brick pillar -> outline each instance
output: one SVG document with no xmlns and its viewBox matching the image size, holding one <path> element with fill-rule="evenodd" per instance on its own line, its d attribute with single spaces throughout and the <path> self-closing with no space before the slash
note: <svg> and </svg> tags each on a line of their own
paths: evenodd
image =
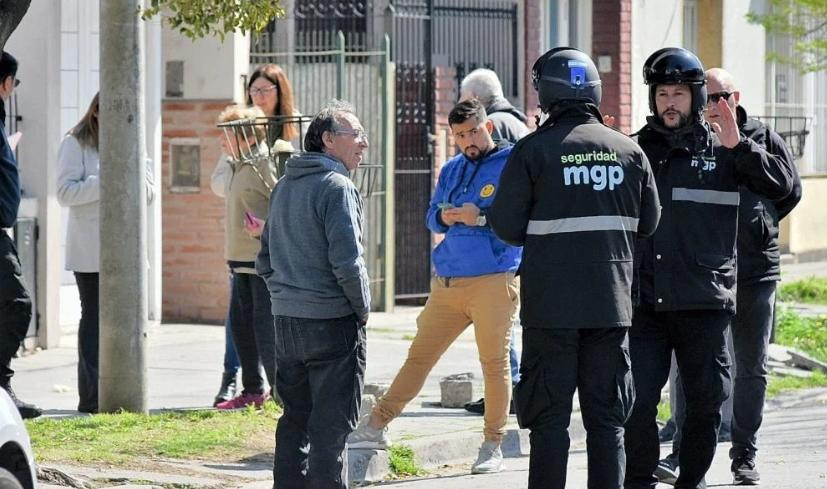
<svg viewBox="0 0 827 489">
<path fill-rule="evenodd" d="M 541 54 L 541 20 L 540 0 L 525 0 L 524 12 L 525 46 L 525 85 L 524 89 L 525 96 L 524 105 L 525 111 L 529 118 L 529 127 L 534 127 L 534 115 L 538 114 L 538 97 L 532 83 L 532 67 Z"/>
<path fill-rule="evenodd" d="M 614 115 L 617 119 L 620 130 L 625 133 L 631 133 L 631 28 L 632 0 L 594 0 L 592 28 L 593 32 L 592 50 L 595 63 L 602 56 L 609 56 L 611 60 L 611 71 L 601 73 L 603 92 L 601 110 L 603 114 Z"/>
</svg>

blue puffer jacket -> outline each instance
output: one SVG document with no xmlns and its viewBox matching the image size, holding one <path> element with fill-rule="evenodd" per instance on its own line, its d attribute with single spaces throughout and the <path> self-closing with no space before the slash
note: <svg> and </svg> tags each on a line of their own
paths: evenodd
<svg viewBox="0 0 827 489">
<path fill-rule="evenodd" d="M 444 277 L 469 277 L 517 270 L 521 260 L 522 248 L 509 245 L 497 238 L 489 226 L 469 226 L 459 223 L 449 227 L 444 224 L 440 217 L 440 203 L 449 203 L 458 208 L 468 202 L 475 204 L 484 214 L 493 201 L 499 186 L 500 176 L 513 146 L 505 143 L 479 161 L 471 161 L 461 153 L 448 161 L 443 167 L 427 213 L 426 226 L 435 233 L 445 233 L 445 239 L 434 249 L 432 257 L 437 276 Z"/>
</svg>

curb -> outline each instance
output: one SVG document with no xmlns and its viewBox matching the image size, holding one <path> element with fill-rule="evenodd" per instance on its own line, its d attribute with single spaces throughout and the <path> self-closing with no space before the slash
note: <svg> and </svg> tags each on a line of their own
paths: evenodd
<svg viewBox="0 0 827 489">
<path fill-rule="evenodd" d="M 440 436 L 433 436 L 401 441 L 400 444 L 407 445 L 413 450 L 416 463 L 423 469 L 430 469 L 446 465 L 454 465 L 472 462 L 476 459 L 479 447 L 484 438 L 481 432 L 470 431 L 464 433 Z M 386 480 L 391 474 L 389 456 L 387 450 L 362 449 L 348 449 L 348 457 L 349 477 L 351 482 L 367 484 Z M 530 452 L 529 429 L 508 429 L 504 437 L 501 448 L 505 458 L 514 458 L 527 456 Z M 579 412 L 574 412 L 568 429 L 572 447 L 585 445 L 586 435 Z"/>
</svg>

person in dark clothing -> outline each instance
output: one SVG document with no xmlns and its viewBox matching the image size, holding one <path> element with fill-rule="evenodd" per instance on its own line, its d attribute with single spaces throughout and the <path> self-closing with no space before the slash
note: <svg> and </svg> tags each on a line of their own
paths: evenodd
<svg viewBox="0 0 827 489">
<path fill-rule="evenodd" d="M 590 57 L 572 48 L 556 48 L 543 55 L 534 65 L 534 80 L 542 110 L 549 115 L 542 127 L 516 145 L 501 178 L 501 187 L 487 216 L 495 233 L 505 242 L 525 246 L 521 288 L 523 339 L 521 378 L 514 391 L 519 424 L 530 429 L 531 451 L 528 488 L 564 488 L 569 445 L 568 429 L 574 392 L 577 388 L 587 436 L 588 488 L 621 489 L 624 477 L 623 427 L 634 401 L 628 346 L 628 330 L 632 321 L 631 292 L 635 238 L 653 233 L 659 220 L 658 194 L 647 156 L 630 138 L 605 126 L 598 108 L 601 97 L 600 77 Z"/>
<path fill-rule="evenodd" d="M 473 71 L 464 77 L 460 85 L 460 101 L 476 99 L 484 106 L 487 115 L 493 126 L 492 139 L 495 143 L 504 142 L 515 144 L 520 139 L 530 133 L 530 129 L 526 125 L 528 118 L 524 113 L 514 107 L 504 96 L 501 83 L 496 73 L 490 69 L 480 68 Z M 509 358 L 512 386 L 516 385 L 519 380 L 519 358 L 516 347 L 515 331 L 518 321 L 512 328 L 509 349 Z M 464 406 L 466 410 L 479 414 L 485 414 L 485 399 L 481 398 Z M 513 398 L 509 412 L 514 413 Z"/>
<path fill-rule="evenodd" d="M 740 186 L 740 198 L 737 243 L 737 312 L 731 324 L 733 360 L 732 424 L 730 457 L 732 461 L 731 470 L 735 485 L 755 485 L 761 481 L 755 465 L 757 432 L 761 424 L 767 384 L 767 351 L 773 322 L 776 286 L 780 278 L 779 221 L 789 214 L 802 198 L 801 182 L 791 154 L 782 138 L 759 120 L 748 117 L 746 110 L 740 104 L 740 93 L 730 73 L 720 68 L 712 68 L 706 72 L 708 89 L 706 120 L 711 123 L 721 121 L 723 116 L 717 100 L 725 100 L 727 109 L 732 113 L 742 134 L 758 144 L 785 166 L 793 177 L 793 185 L 791 193 L 781 200 L 773 201 L 752 192 L 745 186 Z M 680 429 L 678 425 L 672 454 L 660 463 L 661 467 L 670 463 L 679 466 L 679 451 Z"/>
<path fill-rule="evenodd" d="M 734 115 L 726 109 L 726 100 L 717 101 L 723 117 L 708 124 L 701 118 L 708 99 L 703 66 L 695 55 L 681 48 L 664 48 L 653 53 L 644 64 L 644 80 L 649 86 L 651 116 L 635 137 L 652 162 L 662 207 L 661 221 L 655 234 L 640 241 L 635 258 L 636 280 L 632 291 L 637 304 L 630 334 L 630 349 L 636 396 L 635 406 L 625 429 L 626 469 L 625 489 L 655 488 L 657 481 L 654 475 L 660 454 L 656 419 L 658 401 L 669 372 L 671 356 L 674 350 L 686 399 L 687 408 L 680 448 L 681 468 L 675 486 L 681 488 L 705 488 L 705 475 L 711 464 L 717 443 L 721 403 L 729 395 L 731 380 L 725 333 L 736 307 L 735 286 L 736 239 L 740 185 L 771 200 L 784 198 L 791 192 L 793 177 L 787 165 L 741 134 Z"/>
<path fill-rule="evenodd" d="M 32 317 L 32 302 L 23 280 L 21 267 L 14 242 L 5 230 L 14 226 L 21 198 L 19 175 L 15 157 L 6 135 L 5 121 L 6 116 L 4 99 L 8 99 L 19 82 L 16 78 L 18 64 L 15 58 L 4 50 L 0 58 L 0 387 L 5 389 L 14 402 L 23 418 L 32 418 L 40 416 L 42 412 L 38 407 L 22 401 L 17 398 L 10 384 L 14 372 L 10 367 L 10 363 L 24 339 Z"/>
</svg>

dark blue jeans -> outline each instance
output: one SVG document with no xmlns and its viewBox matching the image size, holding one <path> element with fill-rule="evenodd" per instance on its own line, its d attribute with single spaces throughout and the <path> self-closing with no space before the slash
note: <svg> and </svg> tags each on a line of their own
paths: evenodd
<svg viewBox="0 0 827 489">
<path fill-rule="evenodd" d="M 224 368 L 224 373 L 230 373 L 235 375 L 240 367 L 240 362 L 234 344 L 232 333 L 232 323 L 230 318 L 229 310 L 225 323 L 225 348 L 223 364 Z M 232 301 L 233 274 L 231 272 L 229 277 L 230 297 Z"/>
<path fill-rule="evenodd" d="M 99 274 L 74 272 L 81 304 L 81 315 L 78 332 L 78 388 L 79 398 L 78 411 L 93 413 L 98 412 L 99 345 Z"/>
<path fill-rule="evenodd" d="M 767 375 L 768 345 L 773 323 L 776 287 L 776 282 L 761 282 L 753 284 L 739 284 L 737 292 L 737 314 L 732 324 L 732 334 L 735 357 L 735 374 L 733 389 L 732 446 L 729 454 L 732 459 L 745 456 L 754 457 L 757 450 L 757 432 L 762 423 L 767 384 Z"/>
<path fill-rule="evenodd" d="M 274 469 L 274 489 L 344 489 L 348 488 L 346 438 L 355 428 L 358 420 L 366 363 L 366 341 L 365 328 L 352 316 L 334 319 L 310 319 L 275 316 L 278 366 L 276 389 L 284 404 L 284 412 L 277 424 Z"/>
<path fill-rule="evenodd" d="M 705 487 L 705 475 L 713 460 L 721 418 L 721 404 L 730 393 L 731 381 L 729 368 L 730 362 L 724 335 L 732 317 L 725 311 L 711 310 L 655 312 L 651 307 L 644 306 L 635 308 L 632 327 L 629 334 L 631 359 L 636 398 L 634 408 L 625 428 L 626 470 L 625 489 L 656 488 L 657 482 L 654 473 L 658 462 L 660 445 L 656 417 L 662 389 L 668 378 L 673 350 L 681 373 L 686 402 L 686 415 L 680 447 L 680 475 L 674 487 L 684 489 L 700 489 Z"/>
<path fill-rule="evenodd" d="M 234 343 L 241 363 L 243 392 L 257 394 L 270 390 L 270 386 L 274 385 L 276 368 L 275 335 L 270 295 L 265 280 L 255 274 L 243 273 L 234 273 L 229 317 Z M 263 366 L 267 379 L 266 388 L 260 370 L 260 365 Z"/>
</svg>

